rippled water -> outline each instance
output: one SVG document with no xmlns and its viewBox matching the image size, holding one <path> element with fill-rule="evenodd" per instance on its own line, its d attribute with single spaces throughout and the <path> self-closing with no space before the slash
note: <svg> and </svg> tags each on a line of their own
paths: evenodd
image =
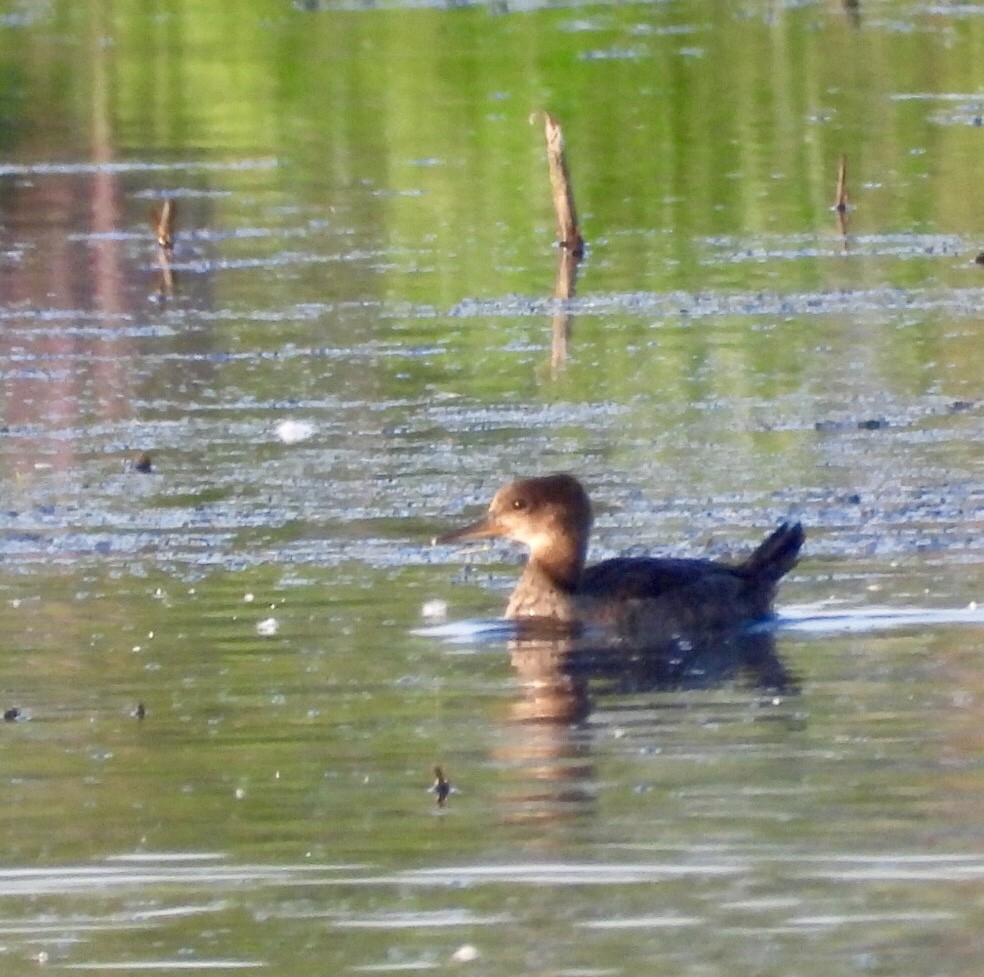
<svg viewBox="0 0 984 977">
<path fill-rule="evenodd" d="M 0 15 L 0 625 L 6 639 L 0 683 L 0 971 L 354 973 L 885 975 L 978 974 L 982 945 L 982 574 L 981 243 L 976 198 L 980 97 L 973 70 L 984 29 L 978 10 L 909 3 L 348 5 L 244 2 L 236 10 L 25 2 Z M 781 519 L 801 518 L 809 533 L 803 561 L 782 585 L 776 631 L 666 661 L 525 641 L 497 622 L 520 559 L 508 546 L 431 546 L 514 473 L 573 470 L 589 485 L 598 510 L 592 558 L 640 552 L 739 558 Z M 546 104 L 563 118 L 588 247 L 571 300 L 555 300 L 557 267 L 540 134 L 527 117 Z M 158 249 L 147 213 L 166 196 L 178 203 L 175 252 Z M 847 153 L 851 206 L 846 231 L 830 209 L 838 155 Z M 438 765 L 454 785 L 445 807 L 430 789 Z"/>
</svg>

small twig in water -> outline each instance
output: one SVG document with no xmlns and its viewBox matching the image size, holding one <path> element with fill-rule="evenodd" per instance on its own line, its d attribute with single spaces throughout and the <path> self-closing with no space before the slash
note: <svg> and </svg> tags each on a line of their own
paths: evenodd
<svg viewBox="0 0 984 977">
<path fill-rule="evenodd" d="M 547 150 L 548 164 L 554 207 L 556 215 L 559 241 L 561 246 L 577 257 L 584 256 L 584 241 L 578 228 L 574 200 L 573 190 L 566 158 L 564 137 L 560 126 L 556 119 L 547 112 L 542 112 Z M 534 113 L 530 118 L 531 124 L 536 121 L 538 113 Z"/>
<path fill-rule="evenodd" d="M 151 213 L 151 218 L 157 242 L 164 251 L 169 253 L 173 251 L 176 213 L 176 203 L 170 198 L 166 198 L 158 208 L 154 208 Z"/>
</svg>

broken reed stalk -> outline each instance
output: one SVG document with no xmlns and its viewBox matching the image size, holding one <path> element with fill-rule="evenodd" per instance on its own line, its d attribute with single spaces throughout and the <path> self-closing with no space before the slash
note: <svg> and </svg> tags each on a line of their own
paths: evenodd
<svg viewBox="0 0 984 977">
<path fill-rule="evenodd" d="M 176 213 L 176 205 L 172 199 L 168 198 L 163 201 L 160 207 L 152 210 L 151 217 L 158 245 L 166 252 L 171 252 L 173 248 Z"/>
<path fill-rule="evenodd" d="M 839 232 L 845 239 L 845 249 L 847 232 L 849 205 L 848 207 L 848 195 L 846 183 L 846 155 L 841 153 L 839 160 L 834 209 L 837 216 L 837 224 Z"/>
<path fill-rule="evenodd" d="M 557 221 L 559 241 L 562 247 L 578 258 L 584 255 L 584 241 L 578 228 L 574 200 L 573 190 L 565 154 L 565 145 L 562 130 L 556 119 L 547 112 L 543 112 L 549 171 L 553 200 Z"/>
<path fill-rule="evenodd" d="M 838 174 L 836 188 L 835 209 L 841 213 L 845 213 L 848 208 L 848 197 L 846 185 L 846 155 L 841 154 L 839 158 Z"/>
<path fill-rule="evenodd" d="M 157 257 L 160 270 L 160 282 L 156 294 L 157 301 L 167 301 L 173 297 L 175 289 L 175 279 L 171 266 L 171 258 L 173 254 L 177 205 L 171 198 L 165 198 L 160 205 L 152 208 L 150 214 L 151 223 L 158 246 Z"/>
</svg>

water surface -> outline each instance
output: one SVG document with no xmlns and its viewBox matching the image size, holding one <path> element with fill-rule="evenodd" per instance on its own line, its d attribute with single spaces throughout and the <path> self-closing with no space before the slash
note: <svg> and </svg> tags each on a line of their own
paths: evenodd
<svg viewBox="0 0 984 977">
<path fill-rule="evenodd" d="M 202 971 L 301 974 L 466 970 L 497 974 L 976 974 L 981 953 L 981 533 L 981 266 L 977 175 L 984 101 L 975 71 L 984 31 L 979 10 L 891 0 L 857 3 L 294 4 L 264 0 L 217 9 L 21 2 L 0 13 L 0 592 L 2 737 L 0 972 Z M 504 478 L 559 468 L 578 473 L 596 498 L 595 559 L 629 551 L 740 558 L 781 519 L 800 518 L 809 530 L 804 560 L 784 584 L 767 677 L 746 665 L 666 677 L 605 661 L 588 667 L 483 626 L 503 609 L 519 558 L 509 547 L 431 547 L 430 538 L 478 512 Z M 528 117 L 546 107 L 563 122 L 588 252 L 566 304 L 553 299 L 557 266 L 541 132 Z M 147 214 L 167 196 L 178 204 L 173 255 L 158 250 Z M 846 229 L 831 210 L 839 156 L 846 155 L 850 204 Z M 456 788 L 442 809 L 428 789 L 439 763 Z M 132 470 L 140 451 L 151 452 L 153 473 Z"/>
</svg>

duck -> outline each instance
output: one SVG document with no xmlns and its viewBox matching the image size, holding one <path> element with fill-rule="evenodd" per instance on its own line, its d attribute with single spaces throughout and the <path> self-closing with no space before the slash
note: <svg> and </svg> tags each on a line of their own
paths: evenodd
<svg viewBox="0 0 984 977">
<path fill-rule="evenodd" d="M 518 622 L 537 622 L 572 628 L 599 626 L 634 635 L 691 633 L 740 627 L 774 618 L 774 601 L 779 580 L 796 565 L 806 536 L 800 522 L 783 522 L 744 561 L 728 563 L 698 558 L 616 557 L 588 566 L 585 561 L 594 517 L 588 493 L 576 477 L 565 472 L 513 480 L 496 492 L 483 519 L 438 537 L 436 543 L 446 544 L 500 537 L 526 546 L 530 554 L 505 610 L 505 619 Z"/>
</svg>

